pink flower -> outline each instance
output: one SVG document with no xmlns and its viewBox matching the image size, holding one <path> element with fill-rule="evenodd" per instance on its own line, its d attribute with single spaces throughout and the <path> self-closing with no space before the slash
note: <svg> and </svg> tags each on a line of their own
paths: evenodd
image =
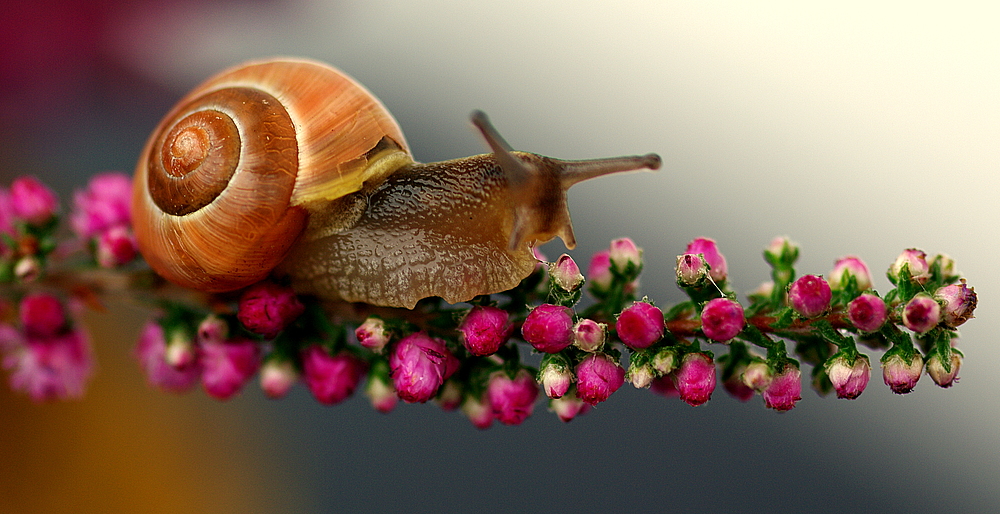
<svg viewBox="0 0 1000 514">
<path fill-rule="evenodd" d="M 291 361 L 284 359 L 271 357 L 266 360 L 260 371 L 260 382 L 261 388 L 267 397 L 273 399 L 280 399 L 287 395 L 290 390 L 299 379 L 299 375 Z"/>
<path fill-rule="evenodd" d="M 135 355 L 147 378 L 148 383 L 153 386 L 170 392 L 179 393 L 188 391 L 199 381 L 202 370 L 200 362 L 194 359 L 182 366 L 177 367 L 168 363 L 166 358 L 167 344 L 163 327 L 157 321 L 149 321 L 145 325 L 140 334 L 135 350 Z"/>
<path fill-rule="evenodd" d="M 131 225 L 131 180 L 126 174 L 115 172 L 107 172 L 96 175 L 90 180 L 87 189 L 74 192 L 74 209 L 70 216 L 71 225 L 81 239 L 90 239 L 113 227 L 127 227 Z"/>
<path fill-rule="evenodd" d="M 881 359 L 884 383 L 896 394 L 907 394 L 913 390 L 922 373 L 924 362 L 919 353 L 914 352 L 908 359 L 900 352 L 894 352 L 890 350 Z"/>
<path fill-rule="evenodd" d="M 764 360 L 754 359 L 746 367 L 742 373 L 742 379 L 745 385 L 756 392 L 763 392 L 768 388 L 773 378 L 773 374 L 770 368 Z"/>
<path fill-rule="evenodd" d="M 742 378 L 742 374 L 746 366 L 739 366 L 729 377 L 724 380 L 723 385 L 724 389 L 733 397 L 742 402 L 748 401 L 755 395 L 756 391 L 745 384 Z"/>
<path fill-rule="evenodd" d="M 958 380 L 958 375 L 962 362 L 962 356 L 956 351 L 950 351 L 950 369 L 946 369 L 942 358 L 937 352 L 933 353 L 927 362 L 926 370 L 928 374 L 937 385 L 943 388 L 951 387 Z"/>
<path fill-rule="evenodd" d="M 302 314 L 305 308 L 291 288 L 279 285 L 266 279 L 249 287 L 240 298 L 237 317 L 249 331 L 262 335 L 267 339 L 272 339 L 282 330 Z"/>
<path fill-rule="evenodd" d="M 592 257 L 588 267 L 587 276 L 590 287 L 596 291 L 601 292 L 607 291 L 611 284 L 613 279 L 613 275 L 611 271 L 609 250 L 603 250 L 595 253 Z"/>
<path fill-rule="evenodd" d="M 557 261 L 549 266 L 549 274 L 554 283 L 560 288 L 565 291 L 570 292 L 577 290 L 584 282 L 584 278 L 578 266 L 572 258 L 566 254 L 562 254 Z"/>
<path fill-rule="evenodd" d="M 577 397 L 582 401 L 592 406 L 604 401 L 624 384 L 625 371 L 616 361 L 606 354 L 602 353 L 590 353 L 576 367 L 575 372 L 577 379 Z"/>
<path fill-rule="evenodd" d="M 16 216 L 30 224 L 41 225 L 54 216 L 58 208 L 58 199 L 50 189 L 32 176 L 24 176 L 15 179 L 11 186 L 11 198 L 13 210 Z"/>
<path fill-rule="evenodd" d="M 573 326 L 574 340 L 574 345 L 578 348 L 586 352 L 593 352 L 598 351 L 605 345 L 607 326 L 590 319 L 582 319 Z"/>
<path fill-rule="evenodd" d="M 725 298 L 716 298 L 706 303 L 701 315 L 702 330 L 707 338 L 721 342 L 729 341 L 743 330 L 745 323 L 745 317 L 743 308 L 738 302 Z"/>
<path fill-rule="evenodd" d="M 389 362 L 393 384 L 400 398 L 409 403 L 422 403 L 432 399 L 443 383 L 458 367 L 458 361 L 448 350 L 443 341 L 429 336 L 422 331 L 405 337 L 394 345 Z"/>
<path fill-rule="evenodd" d="M 493 409 L 485 393 L 481 398 L 476 398 L 472 396 L 466 396 L 461 406 L 461 410 L 475 427 L 481 430 L 487 429 L 491 426 L 494 419 Z"/>
<path fill-rule="evenodd" d="M 585 403 L 576 397 L 575 393 L 572 391 L 562 397 L 550 400 L 549 405 L 549 410 L 555 413 L 561 421 L 568 423 L 580 415 L 584 414 L 590 409 L 590 405 Z"/>
<path fill-rule="evenodd" d="M 855 279 L 858 291 L 864 291 L 872 287 L 872 278 L 869 270 L 866 264 L 859 258 L 855 256 L 846 256 L 837 260 L 827 279 L 830 286 L 833 290 L 842 290 L 847 285 L 849 278 L 853 276 Z"/>
<path fill-rule="evenodd" d="M 765 260 L 773 266 L 784 268 L 789 266 L 797 260 L 800 250 L 798 245 L 785 236 L 774 237 L 764 251 Z"/>
<path fill-rule="evenodd" d="M 682 360 L 680 367 L 675 372 L 674 377 L 675 385 L 680 394 L 680 399 L 692 406 L 698 406 L 708 402 L 716 386 L 716 371 L 712 358 L 703 353 L 687 353 Z"/>
<path fill-rule="evenodd" d="M 677 389 L 672 375 L 664 375 L 656 379 L 655 378 L 651 384 L 650 390 L 655 393 L 668 398 L 679 397 L 679 392 Z"/>
<path fill-rule="evenodd" d="M 936 326 L 941 321 L 940 310 L 940 306 L 933 298 L 928 295 L 923 293 L 919 293 L 912 298 L 906 305 L 903 310 L 903 322 L 905 326 L 914 332 L 919 334 L 927 332 Z"/>
<path fill-rule="evenodd" d="M 560 357 L 544 359 L 538 375 L 538 380 L 541 384 L 546 394 L 549 398 L 558 398 L 564 395 L 568 390 L 574 379 L 574 377 L 567 365 L 566 361 Z"/>
<path fill-rule="evenodd" d="M 479 356 L 486 356 L 495 353 L 507 340 L 513 328 L 509 320 L 509 313 L 505 310 L 490 306 L 474 306 L 462 321 L 458 329 L 462 336 L 463 344 L 472 355 Z"/>
<path fill-rule="evenodd" d="M 369 399 L 373 408 L 377 411 L 384 414 L 390 413 L 395 408 L 398 403 L 399 398 L 388 377 L 372 373 L 369 377 L 364 393 Z"/>
<path fill-rule="evenodd" d="M 708 273 L 708 268 L 704 260 L 700 254 L 689 254 L 681 255 L 677 257 L 675 271 L 677 284 L 683 287 L 692 287 L 701 285 Z"/>
<path fill-rule="evenodd" d="M 825 363 L 824 368 L 837 393 L 838 398 L 847 399 L 856 399 L 865 390 L 870 378 L 871 370 L 868 357 L 860 354 L 855 355 L 853 360 L 842 354 L 837 354 Z"/>
<path fill-rule="evenodd" d="M 887 307 L 884 301 L 880 298 L 872 294 L 866 293 L 860 295 L 848 304 L 848 317 L 853 325 L 860 330 L 864 332 L 874 332 L 880 329 L 883 325 L 887 317 Z"/>
<path fill-rule="evenodd" d="M 696 238 L 688 244 L 684 253 L 687 254 L 702 254 L 706 263 L 710 266 L 710 270 L 709 274 L 714 281 L 719 282 L 726 280 L 728 273 L 728 269 L 726 260 L 719 250 L 715 241 L 709 238 Z"/>
<path fill-rule="evenodd" d="M 635 302 L 621 312 L 616 322 L 616 329 L 619 339 L 627 346 L 632 349 L 637 350 L 646 348 L 662 338 L 665 330 L 665 323 L 662 311 L 656 307 L 646 302 Z"/>
<path fill-rule="evenodd" d="M 202 385 L 207 394 L 219 400 L 224 400 L 228 399 L 240 391 L 261 366 L 259 345 L 250 339 L 240 338 L 224 341 L 206 340 L 200 346 L 200 360 L 203 367 L 201 378 Z"/>
<path fill-rule="evenodd" d="M 8 189 L 0 187 L 0 234 L 4 234 L 10 236 L 14 236 L 16 232 L 15 227 L 15 216 L 12 199 Z M 0 250 L 3 250 L 3 242 L 0 240 Z"/>
<path fill-rule="evenodd" d="M 106 268 L 112 268 L 130 263 L 138 254 L 138 245 L 135 237 L 130 228 L 121 225 L 107 229 L 97 238 L 96 259 L 100 266 Z"/>
<path fill-rule="evenodd" d="M 522 326 L 522 335 L 525 341 L 541 352 L 550 353 L 557 353 L 573 342 L 574 335 L 573 328 L 573 312 L 570 308 L 551 304 L 544 304 L 535 308 L 529 313 Z"/>
<path fill-rule="evenodd" d="M 934 298 L 940 302 L 943 306 L 942 311 L 943 322 L 947 327 L 955 328 L 961 325 L 969 319 L 973 317 L 973 313 L 977 305 L 977 296 L 973 288 L 967 287 L 964 278 L 960 284 L 953 284 L 939 288 L 934 294 Z"/>
<path fill-rule="evenodd" d="M 768 387 L 764 390 L 763 395 L 766 407 L 779 411 L 787 411 L 793 408 L 797 401 L 801 399 L 801 373 L 798 367 L 788 363 L 781 372 L 773 376 L 771 382 Z"/>
<path fill-rule="evenodd" d="M 332 356 L 320 345 L 314 344 L 307 347 L 302 353 L 303 381 L 318 402 L 327 405 L 332 405 L 342 402 L 353 394 L 357 386 L 366 373 L 367 367 L 366 363 L 347 351 L 342 351 Z"/>
<path fill-rule="evenodd" d="M 620 238 L 612 241 L 609 250 L 609 261 L 622 272 L 626 270 L 629 264 L 639 267 L 642 262 L 641 258 L 642 250 L 636 246 L 634 242 L 629 238 Z"/>
<path fill-rule="evenodd" d="M 901 277 L 900 273 L 905 266 L 908 270 L 911 280 L 919 284 L 925 283 L 930 277 L 930 272 L 925 253 L 920 250 L 911 248 L 903 251 L 889 268 L 887 275 L 891 282 L 897 285 Z"/>
<path fill-rule="evenodd" d="M 356 337 L 361 345 L 377 353 L 381 353 L 386 344 L 390 341 L 390 333 L 386 330 L 384 321 L 381 318 L 369 317 L 355 331 Z"/>
<path fill-rule="evenodd" d="M 86 384 L 92 373 L 93 359 L 87 334 L 80 330 L 68 330 L 52 337 L 27 337 L 22 346 L 6 354 L 3 360 L 3 367 L 11 371 L 10 380 L 12 389 L 26 393 L 35 401 L 46 401 L 60 399 L 80 398 L 83 394 Z"/>
<path fill-rule="evenodd" d="M 47 293 L 33 293 L 24 297 L 20 304 L 19 310 L 22 327 L 27 337 L 51 337 L 65 330 L 66 322 L 66 315 L 62 302 L 57 298 Z"/>
<path fill-rule="evenodd" d="M 487 396 L 492 409 L 493 415 L 497 420 L 506 425 L 518 425 L 531 415 L 538 392 L 538 388 L 533 376 L 526 370 L 522 368 L 512 380 L 505 371 L 496 371 L 490 376 L 487 388 Z"/>
<path fill-rule="evenodd" d="M 832 298 L 832 292 L 829 284 L 822 277 L 815 275 L 804 275 L 791 284 L 787 295 L 790 306 L 801 315 L 806 318 L 814 318 L 824 313 L 829 306 Z"/>
<path fill-rule="evenodd" d="M 652 365 L 648 361 L 644 364 L 637 364 L 635 361 L 631 363 L 626 373 L 626 381 L 630 382 L 634 387 L 640 389 L 649 388 L 652 382 L 656 377 L 655 371 Z"/>
</svg>

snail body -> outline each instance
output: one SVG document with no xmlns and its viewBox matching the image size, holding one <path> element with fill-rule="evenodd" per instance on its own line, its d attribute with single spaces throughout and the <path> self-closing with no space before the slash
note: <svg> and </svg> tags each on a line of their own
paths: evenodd
<svg viewBox="0 0 1000 514">
<path fill-rule="evenodd" d="M 324 64 L 305 60 L 275 60 L 248 63 L 219 73 L 184 97 L 152 134 L 136 167 L 133 192 L 133 223 L 142 254 L 155 272 L 182 286 L 212 292 L 238 290 L 274 274 L 289 279 L 296 290 L 327 298 L 411 308 L 419 299 L 436 295 L 454 303 L 512 288 L 532 271 L 536 262 L 530 247 L 559 235 L 571 249 L 575 242 L 566 203 L 566 189 L 576 182 L 612 172 L 659 167 L 659 157 L 652 155 L 589 161 L 563 161 L 511 150 L 480 112 L 472 120 L 483 133 L 494 153 L 439 163 L 414 163 L 398 125 L 377 99 L 348 76 Z"/>
</svg>

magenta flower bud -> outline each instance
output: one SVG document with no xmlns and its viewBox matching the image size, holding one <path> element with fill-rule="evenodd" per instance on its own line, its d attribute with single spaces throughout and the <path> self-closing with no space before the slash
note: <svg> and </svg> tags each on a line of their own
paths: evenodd
<svg viewBox="0 0 1000 514">
<path fill-rule="evenodd" d="M 461 406 L 461 410 L 475 427 L 481 430 L 487 429 L 491 426 L 494 419 L 493 409 L 485 394 L 483 397 L 478 399 L 471 396 L 466 396 Z"/>
<path fill-rule="evenodd" d="M 749 388 L 757 392 L 762 392 L 766 390 L 771 383 L 773 377 L 773 373 L 765 361 L 757 359 L 753 359 L 742 372 L 742 379 L 744 384 Z"/>
<path fill-rule="evenodd" d="M 200 322 L 197 331 L 198 340 L 202 342 L 211 341 L 223 341 L 229 338 L 229 326 L 223 318 L 213 314 L 211 314 Z"/>
<path fill-rule="evenodd" d="M 706 263 L 700 254 L 685 254 L 677 256 L 676 267 L 676 280 L 677 284 L 683 287 L 693 287 L 701 285 L 709 273 Z"/>
<path fill-rule="evenodd" d="M 388 414 L 395 408 L 398 403 L 398 396 L 390 381 L 385 377 L 373 374 L 369 378 L 364 393 L 369 400 L 373 408 L 377 411 L 384 414 Z"/>
<path fill-rule="evenodd" d="M 538 374 L 538 381 L 542 386 L 545 393 L 549 398 L 559 398 L 567 392 L 574 379 L 574 377 L 565 360 L 561 358 L 551 358 L 549 359 L 544 359 Z"/>
<path fill-rule="evenodd" d="M 926 368 L 928 374 L 937 385 L 943 388 L 951 387 L 958 379 L 958 375 L 962 362 L 962 358 L 960 354 L 955 351 L 950 351 L 950 370 L 946 369 L 940 355 L 935 351 L 928 360 Z"/>
<path fill-rule="evenodd" d="M 138 248 L 136 239 L 130 228 L 126 226 L 115 226 L 101 233 L 97 240 L 96 259 L 100 266 L 106 268 L 112 268 L 130 263 L 138 254 Z"/>
<path fill-rule="evenodd" d="M 949 327 L 955 328 L 963 324 L 969 319 L 973 317 L 973 313 L 977 305 L 977 296 L 973 288 L 968 287 L 963 279 L 961 283 L 948 285 L 940 288 L 935 292 L 934 297 L 943 306 L 941 312 L 944 324 Z"/>
<path fill-rule="evenodd" d="M 93 358 L 87 334 L 80 330 L 66 330 L 51 336 L 41 337 L 25 334 L 23 340 L 3 342 L 6 350 L 2 366 L 10 371 L 9 379 L 11 388 L 27 394 L 32 400 L 38 402 L 82 397 L 93 368 Z"/>
<path fill-rule="evenodd" d="M 624 272 L 630 263 L 638 267 L 642 262 L 641 258 L 642 250 L 636 246 L 632 239 L 627 238 L 616 239 L 611 242 L 609 253 L 610 262 L 619 270 Z"/>
<path fill-rule="evenodd" d="M 824 313 L 828 308 L 832 299 L 832 292 L 829 284 L 822 277 L 815 275 L 804 275 L 790 285 L 787 297 L 789 305 L 804 318 L 814 318 Z"/>
<path fill-rule="evenodd" d="M 578 266 L 572 258 L 566 254 L 562 254 L 555 263 L 550 264 L 548 269 L 550 276 L 557 286 L 563 290 L 569 292 L 577 290 L 584 282 L 584 278 Z"/>
<path fill-rule="evenodd" d="M 555 413 L 561 421 L 568 423 L 578 416 L 586 413 L 590 408 L 590 406 L 577 398 L 573 391 L 559 398 L 550 400 L 549 405 L 549 410 Z"/>
<path fill-rule="evenodd" d="M 305 308 L 291 288 L 266 280 L 251 286 L 243 292 L 239 301 L 237 317 L 249 331 L 262 335 L 267 339 L 273 339 L 282 330 L 302 314 Z"/>
<path fill-rule="evenodd" d="M 573 325 L 573 312 L 570 308 L 551 304 L 544 304 L 535 308 L 529 313 L 522 326 L 522 335 L 525 341 L 539 351 L 547 353 L 558 353 L 574 341 Z"/>
<path fill-rule="evenodd" d="M 897 394 L 907 394 L 913 390 L 921 375 L 924 367 L 924 362 L 919 353 L 914 352 L 908 361 L 900 352 L 887 353 L 882 359 L 882 364 L 883 378 L 886 385 L 890 387 L 893 392 Z"/>
<path fill-rule="evenodd" d="M 573 326 L 574 338 L 574 345 L 585 352 L 593 352 L 600 351 L 604 345 L 606 340 L 607 326 L 590 319 L 582 319 Z"/>
<path fill-rule="evenodd" d="M 779 411 L 787 411 L 793 408 L 797 401 L 801 399 L 801 373 L 798 367 L 791 364 L 787 364 L 781 373 L 774 375 L 768 387 L 764 390 L 763 395 L 766 407 Z"/>
<path fill-rule="evenodd" d="M 355 334 L 358 341 L 361 345 L 377 353 L 382 353 L 385 346 L 390 340 L 390 333 L 386 330 L 384 321 L 381 318 L 369 317 L 355 330 Z"/>
<path fill-rule="evenodd" d="M 607 291 L 611 284 L 613 279 L 611 269 L 610 252 L 607 250 L 602 250 L 593 255 L 589 264 L 587 274 L 590 286 L 596 290 L 601 291 Z"/>
<path fill-rule="evenodd" d="M 692 406 L 698 406 L 707 402 L 711 397 L 716 385 L 716 372 L 714 362 L 707 354 L 698 352 L 686 354 L 682 360 L 681 364 L 674 374 L 674 380 L 681 399 Z"/>
<path fill-rule="evenodd" d="M 745 317 L 743 307 L 736 301 L 726 298 L 716 298 L 706 303 L 701 314 L 702 330 L 706 337 L 715 341 L 723 342 L 728 341 L 740 333 L 745 325 Z"/>
<path fill-rule="evenodd" d="M 538 393 L 538 387 L 531 373 L 522 368 L 512 380 L 506 372 L 500 371 L 491 374 L 487 387 L 487 397 L 492 409 L 494 417 L 504 425 L 519 425 L 532 414 L 533 409 Z"/>
<path fill-rule="evenodd" d="M 774 237 L 764 251 L 765 260 L 773 266 L 781 266 L 786 267 L 791 265 L 798 259 L 799 251 L 799 246 L 795 243 L 785 236 Z"/>
<path fill-rule="evenodd" d="M 457 359 L 450 353 L 442 340 L 431 337 L 422 331 L 405 337 L 395 344 L 389 359 L 390 373 L 395 388 L 399 397 L 407 403 L 423 403 L 433 398 L 447 377 L 457 370 Z"/>
<path fill-rule="evenodd" d="M 665 375 L 658 378 L 654 379 L 650 387 L 650 391 L 668 398 L 674 398 L 679 397 L 680 394 L 676 387 L 673 375 Z"/>
<path fill-rule="evenodd" d="M 163 328 L 157 321 L 149 321 L 144 326 L 139 337 L 134 354 L 144 372 L 150 385 L 169 392 L 180 393 L 190 390 L 200 379 L 202 368 L 198 360 L 193 360 L 185 366 L 173 366 L 166 361 L 167 342 Z"/>
<path fill-rule="evenodd" d="M 230 398 L 241 390 L 260 367 L 260 350 L 258 344 L 250 339 L 242 338 L 237 338 L 226 341 L 207 341 L 200 345 L 200 360 L 203 367 L 201 378 L 202 385 L 206 393 L 219 400 L 225 400 Z"/>
<path fill-rule="evenodd" d="M 870 289 L 872 285 L 872 278 L 869 270 L 865 263 L 859 258 L 855 256 L 846 256 L 837 260 L 827 279 L 830 286 L 833 290 L 842 290 L 847 284 L 850 277 L 854 277 L 859 291 L 864 291 Z"/>
<path fill-rule="evenodd" d="M 317 401 L 325 405 L 333 405 L 341 402 L 350 397 L 367 371 L 366 363 L 349 352 L 344 350 L 332 356 L 322 345 L 314 344 L 307 347 L 302 353 L 303 381 Z"/>
<path fill-rule="evenodd" d="M 715 241 L 709 238 L 696 238 L 688 244 L 684 253 L 687 254 L 702 254 L 705 262 L 709 265 L 710 269 L 709 274 L 714 281 L 719 282 L 726 280 L 728 273 L 728 268 L 725 258 L 719 250 Z"/>
<path fill-rule="evenodd" d="M 475 306 L 467 313 L 457 330 L 462 334 L 462 341 L 467 350 L 473 355 L 478 356 L 493 355 L 507 340 L 513 327 L 509 320 L 509 313 L 502 309 L 491 306 Z"/>
<path fill-rule="evenodd" d="M 299 375 L 291 361 L 285 359 L 273 358 L 268 358 L 261 368 L 260 373 L 260 382 L 261 388 L 267 397 L 274 399 L 280 399 L 287 395 L 291 388 L 299 380 Z"/>
<path fill-rule="evenodd" d="M 630 382 L 635 388 L 642 389 L 649 388 L 652 382 L 656 377 L 656 373 L 654 367 L 648 362 L 639 366 L 633 362 L 630 365 L 626 373 L 626 381 Z"/>
<path fill-rule="evenodd" d="M 90 181 L 86 190 L 74 192 L 74 209 L 70 215 L 70 222 L 77 235 L 83 239 L 90 239 L 113 227 L 122 226 L 126 227 L 131 225 L 131 203 L 132 189 L 131 178 L 124 173 L 111 172 L 95 175 Z"/>
<path fill-rule="evenodd" d="M 880 329 L 887 319 L 887 307 L 885 303 L 881 298 L 869 293 L 865 293 L 860 295 L 848 304 L 848 317 L 852 324 L 859 330 L 863 332 L 874 332 Z"/>
<path fill-rule="evenodd" d="M 24 297 L 19 308 L 22 328 L 28 337 L 51 337 L 63 331 L 67 322 L 65 310 L 61 301 L 54 296 L 44 293 L 33 293 Z"/>
<path fill-rule="evenodd" d="M 898 285 L 900 274 L 904 266 L 908 268 L 911 280 L 919 284 L 925 283 L 930 277 L 930 272 L 925 252 L 917 249 L 907 249 L 902 252 L 888 270 L 887 275 L 892 283 Z"/>
<path fill-rule="evenodd" d="M 754 396 L 756 391 L 745 384 L 742 378 L 747 366 L 744 363 L 736 366 L 732 373 L 723 381 L 723 387 L 732 397 L 742 402 L 746 402 Z"/>
<path fill-rule="evenodd" d="M 12 205 L 15 216 L 33 225 L 41 225 L 54 216 L 58 208 L 58 200 L 56 196 L 49 188 L 33 177 L 29 176 L 23 176 L 14 180 L 10 187 Z"/>
<path fill-rule="evenodd" d="M 620 313 L 616 322 L 616 329 L 618 337 L 625 345 L 634 350 L 640 350 L 648 347 L 662 338 L 665 330 L 665 323 L 662 311 L 658 308 L 644 301 L 635 302 Z"/>
<path fill-rule="evenodd" d="M 933 298 L 928 295 L 923 293 L 919 293 L 912 298 L 904 307 L 902 316 L 904 325 L 915 333 L 922 334 L 934 328 L 941 320 L 941 311 L 940 306 Z"/>
<path fill-rule="evenodd" d="M 576 367 L 575 372 L 577 379 L 577 397 L 582 401 L 592 406 L 604 401 L 624 384 L 625 370 L 613 358 L 603 353 L 590 353 Z"/>
<path fill-rule="evenodd" d="M 870 379 L 871 370 L 868 357 L 862 354 L 857 354 L 853 360 L 842 354 L 838 353 L 825 363 L 824 368 L 837 393 L 838 398 L 847 399 L 855 399 L 862 394 Z"/>
</svg>

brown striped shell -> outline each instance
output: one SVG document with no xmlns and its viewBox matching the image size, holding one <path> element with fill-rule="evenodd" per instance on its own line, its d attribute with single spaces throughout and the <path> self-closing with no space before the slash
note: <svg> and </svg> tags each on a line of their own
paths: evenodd
<svg viewBox="0 0 1000 514">
<path fill-rule="evenodd" d="M 346 75 L 324 64 L 305 60 L 279 60 L 249 63 L 221 72 L 186 95 L 153 132 L 137 164 L 133 192 L 133 221 L 141 252 L 155 272 L 182 286 L 213 292 L 235 290 L 266 278 L 310 225 L 310 215 L 329 224 L 330 215 L 314 210 L 361 189 L 365 181 L 382 180 L 392 167 L 367 165 L 374 153 L 385 150 L 397 153 L 396 161 L 410 161 L 402 131 L 378 99 Z"/>
</svg>

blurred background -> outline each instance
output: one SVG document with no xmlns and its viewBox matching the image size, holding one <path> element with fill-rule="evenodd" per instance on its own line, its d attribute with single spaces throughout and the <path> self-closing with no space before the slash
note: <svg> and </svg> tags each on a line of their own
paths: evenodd
<svg viewBox="0 0 1000 514">
<path fill-rule="evenodd" d="M 630 236 L 646 251 L 642 291 L 664 305 L 682 299 L 672 282 L 674 258 L 694 236 L 714 237 L 729 260 L 733 286 L 745 294 L 769 276 L 760 252 L 774 235 L 787 235 L 802 245 L 799 272 L 826 274 L 840 255 L 856 254 L 870 264 L 880 291 L 889 288 L 882 272 L 905 247 L 951 254 L 981 297 L 976 319 L 964 326 L 958 346 L 966 355 L 959 385 L 942 391 L 925 376 L 913 393 L 900 398 L 883 385 L 877 365 L 867 392 L 852 402 L 805 392 L 797 408 L 783 415 L 766 410 L 759 396 L 743 405 L 718 388 L 712 401 L 698 408 L 627 386 L 606 403 L 566 426 L 540 404 L 525 425 L 478 431 L 465 419 L 430 406 L 400 405 L 390 416 L 376 414 L 360 394 L 337 408 L 322 407 L 300 386 L 285 401 L 267 401 L 255 385 L 224 404 L 197 393 L 175 396 L 148 389 L 130 351 L 147 313 L 124 306 L 91 316 L 99 369 L 82 401 L 39 405 L 0 386 L 0 512 L 539 512 L 543 511 L 716 512 L 990 512 L 1000 511 L 1000 351 L 998 343 L 1000 276 L 993 270 L 1000 216 L 1000 11 L 984 2 L 952 2 L 935 8 L 907 2 L 670 2 L 666 1 L 334 2 L 315 0 L 197 1 L 7 0 L 0 4 L 0 177 L 4 184 L 20 174 L 33 174 L 62 192 L 66 210 L 70 192 L 100 170 L 131 170 L 146 137 L 179 96 L 217 70 L 249 58 L 278 55 L 308 56 L 334 64 L 363 82 L 395 114 L 418 161 L 443 160 L 487 151 L 467 120 L 472 109 L 484 109 L 514 148 L 567 159 L 658 151 L 664 157 L 664 169 L 583 183 L 570 193 L 580 263 L 615 237 Z M 552 258 L 565 250 L 557 241 L 543 249 Z"/>
</svg>

